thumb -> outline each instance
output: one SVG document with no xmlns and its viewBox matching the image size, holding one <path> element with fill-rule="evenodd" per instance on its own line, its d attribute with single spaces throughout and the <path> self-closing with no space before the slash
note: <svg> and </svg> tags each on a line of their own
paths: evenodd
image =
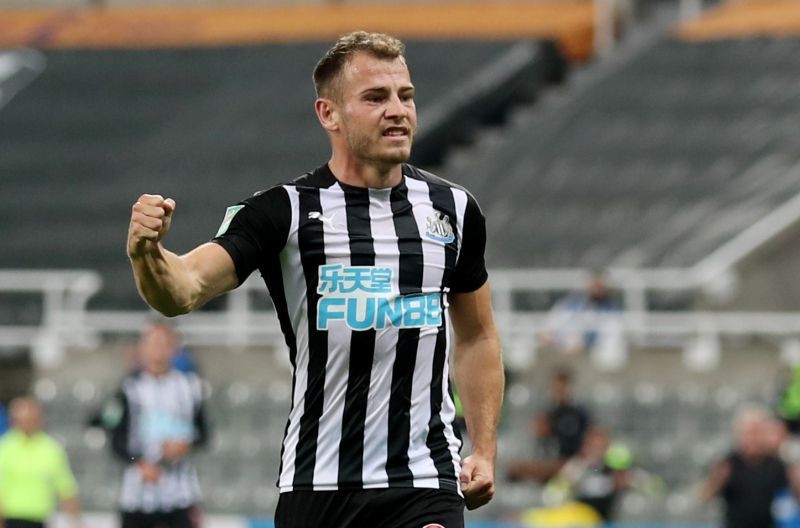
<svg viewBox="0 0 800 528">
<path fill-rule="evenodd" d="M 176 207 L 176 203 L 172 198 L 168 198 L 163 202 L 162 206 L 167 216 L 171 216 L 174 211 Z"/>
<path fill-rule="evenodd" d="M 460 477 L 460 481 L 461 489 L 464 490 L 468 488 L 472 477 L 473 468 L 471 463 L 467 461 L 462 466 Z"/>
</svg>

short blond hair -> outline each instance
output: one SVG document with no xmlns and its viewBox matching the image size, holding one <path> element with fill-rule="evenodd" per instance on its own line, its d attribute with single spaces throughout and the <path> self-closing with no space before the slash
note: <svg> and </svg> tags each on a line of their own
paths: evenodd
<svg viewBox="0 0 800 528">
<path fill-rule="evenodd" d="M 317 97 L 334 97 L 338 95 L 336 88 L 343 69 L 352 56 L 359 52 L 365 52 L 377 58 L 389 60 L 400 58 L 405 58 L 405 46 L 398 38 L 382 33 L 372 33 L 364 31 L 354 31 L 339 38 L 318 62 L 313 73 L 313 79 Z"/>
</svg>

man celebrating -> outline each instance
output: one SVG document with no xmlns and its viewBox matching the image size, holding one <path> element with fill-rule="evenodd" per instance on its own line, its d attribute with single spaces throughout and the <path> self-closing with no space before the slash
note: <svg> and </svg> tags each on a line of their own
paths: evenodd
<svg viewBox="0 0 800 528">
<path fill-rule="evenodd" d="M 340 38 L 314 69 L 317 117 L 332 142 L 330 162 L 286 184 L 269 189 L 229 208 L 214 240 L 178 257 L 159 243 L 169 229 L 176 203 L 157 195 L 142 195 L 133 207 L 127 247 L 139 291 L 150 305 L 169 316 L 186 313 L 242 283 L 255 268 L 261 271 L 276 307 L 294 370 L 293 402 L 284 436 L 279 484 L 281 494 L 276 513 L 276 528 L 370 526 L 412 528 L 427 526 L 463 527 L 463 504 L 472 510 L 490 501 L 494 493 L 496 431 L 504 380 L 484 261 L 485 221 L 475 199 L 464 189 L 407 164 L 417 121 L 413 89 L 401 42 L 387 35 L 356 32 Z M 454 369 L 474 452 L 460 463 L 461 442 L 452 424 L 456 413 L 449 389 L 450 324 L 454 331 Z"/>
</svg>

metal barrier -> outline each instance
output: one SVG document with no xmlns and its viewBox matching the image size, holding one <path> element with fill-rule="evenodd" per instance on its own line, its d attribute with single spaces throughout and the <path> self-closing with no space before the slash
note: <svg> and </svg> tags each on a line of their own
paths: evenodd
<svg viewBox="0 0 800 528">
<path fill-rule="evenodd" d="M 792 363 L 800 360 L 800 313 L 776 312 L 655 312 L 646 310 L 645 295 L 650 290 L 692 291 L 701 285 L 699 277 L 686 270 L 609 270 L 609 284 L 623 292 L 624 302 L 620 311 L 602 314 L 576 314 L 569 321 L 574 327 L 604 333 L 612 338 L 592 356 L 601 368 L 614 369 L 625 364 L 629 346 L 650 346 L 654 343 L 683 348 L 687 365 L 698 370 L 713 369 L 720 359 L 720 338 L 740 336 L 759 336 L 772 338 Z M 55 365 L 64 358 L 64 348 L 71 346 L 96 347 L 102 334 L 134 334 L 158 314 L 150 310 L 132 311 L 88 310 L 88 301 L 101 289 L 101 277 L 94 271 L 44 270 L 40 271 L 0 270 L 0 303 L 5 293 L 41 295 L 43 308 L 41 321 L 36 325 L 0 325 L 0 347 L 30 347 L 35 361 L 41 365 Z M 552 330 L 552 314 L 544 311 L 521 311 L 514 308 L 513 297 L 520 292 L 562 292 L 582 289 L 591 275 L 586 270 L 495 270 L 491 274 L 496 317 L 510 366 L 524 368 L 534 359 L 537 346 L 543 336 Z M 266 296 L 267 290 L 260 277 L 254 275 L 239 288 L 228 294 L 222 311 L 200 311 L 175 319 L 176 326 L 188 344 L 242 347 L 281 343 L 283 339 L 277 319 Z"/>
</svg>

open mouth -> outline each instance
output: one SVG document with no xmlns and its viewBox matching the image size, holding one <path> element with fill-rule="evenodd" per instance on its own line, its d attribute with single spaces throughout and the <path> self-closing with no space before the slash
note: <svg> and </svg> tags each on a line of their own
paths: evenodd
<svg viewBox="0 0 800 528">
<path fill-rule="evenodd" d="M 385 137 L 396 138 L 405 138 L 409 136 L 409 132 L 408 128 L 404 127 L 389 127 L 385 130 L 384 130 L 382 135 Z"/>
</svg>

